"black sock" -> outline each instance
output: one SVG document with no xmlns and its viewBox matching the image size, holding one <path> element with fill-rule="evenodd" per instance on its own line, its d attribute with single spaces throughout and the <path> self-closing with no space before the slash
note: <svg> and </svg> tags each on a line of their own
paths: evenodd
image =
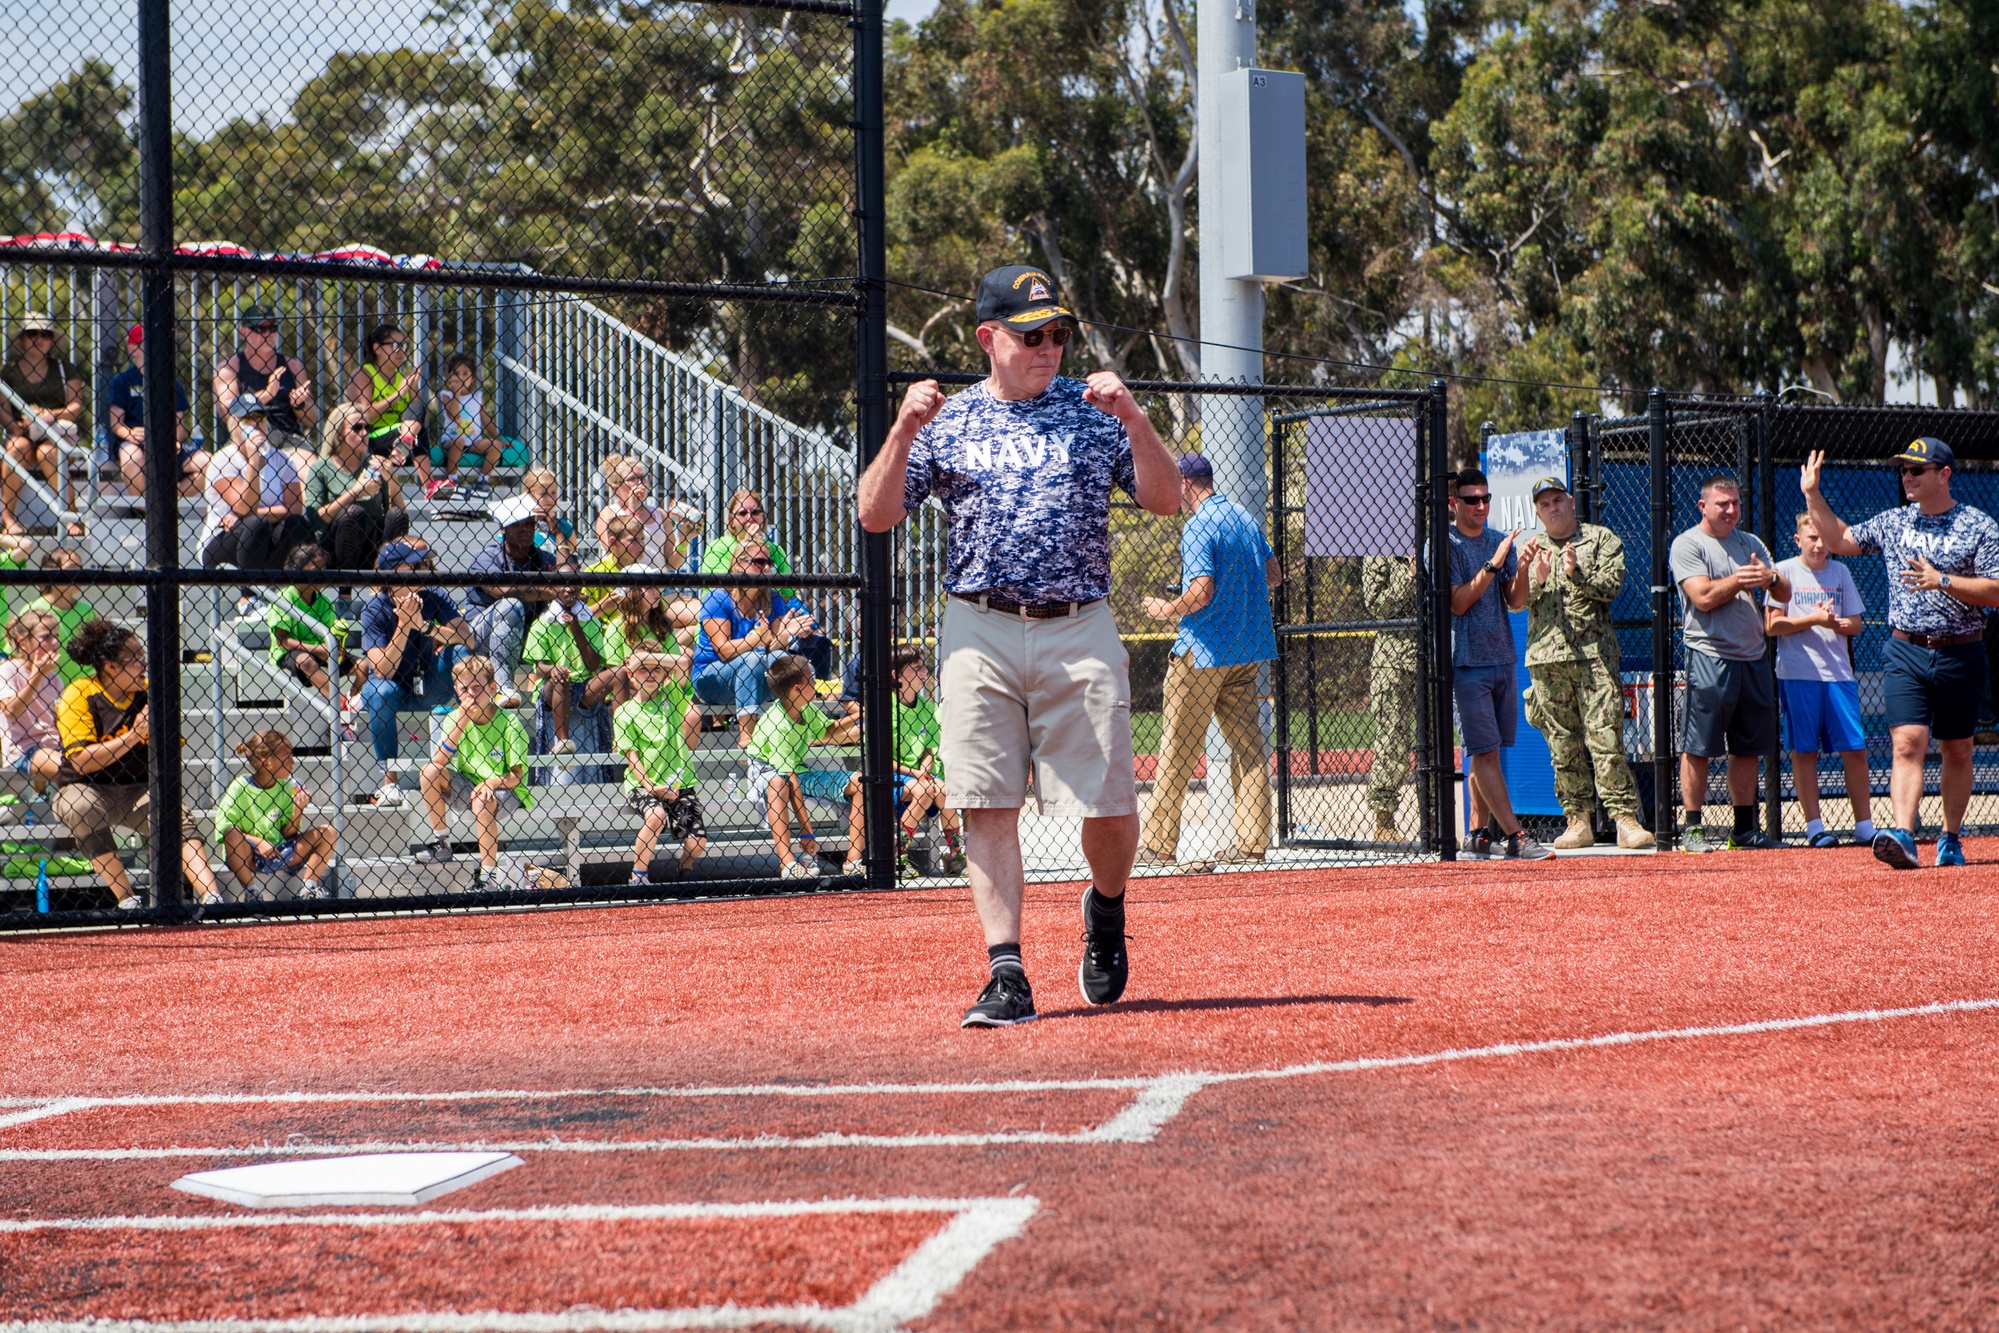
<svg viewBox="0 0 1999 1333">
<path fill-rule="evenodd" d="M 1017 942 L 989 946 L 988 951 L 990 972 L 995 975 L 1004 970 L 1009 969 L 1024 975 L 1024 966 L 1021 953 L 1021 945 Z"/>
<path fill-rule="evenodd" d="M 1737 835 L 1745 835 L 1754 831 L 1757 806 L 1753 804 L 1738 804 L 1733 806 L 1733 832 Z"/>
<path fill-rule="evenodd" d="M 1695 829 L 1703 826 L 1703 810 L 1694 809 L 1685 811 L 1683 815 L 1683 827 L 1687 829 Z"/>
<path fill-rule="evenodd" d="M 1094 932 L 1122 934 L 1125 923 L 1124 895 L 1105 897 L 1092 886 L 1087 896 L 1086 917 L 1090 929 Z"/>
<path fill-rule="evenodd" d="M 1498 823 L 1495 816 L 1488 819 L 1484 831 L 1495 841 L 1502 841 L 1508 836 Z"/>
</svg>

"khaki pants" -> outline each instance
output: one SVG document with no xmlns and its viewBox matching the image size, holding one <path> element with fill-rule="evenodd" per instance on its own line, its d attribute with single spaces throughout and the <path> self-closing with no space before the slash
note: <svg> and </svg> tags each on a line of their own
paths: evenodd
<svg viewBox="0 0 1999 1333">
<path fill-rule="evenodd" d="M 150 792 L 146 784 L 106 786 L 76 783 L 58 786 L 52 807 L 53 815 L 69 828 L 82 855 L 93 858 L 114 850 L 113 827 L 122 827 L 144 834 L 150 830 Z"/>
<path fill-rule="evenodd" d="M 1186 786 L 1203 751 L 1209 718 L 1217 719 L 1229 748 L 1236 845 L 1240 851 L 1259 854 L 1267 851 L 1269 811 L 1268 763 L 1259 718 L 1258 663 L 1212 668 L 1194 667 L 1189 654 L 1176 654 L 1170 659 L 1163 688 L 1163 734 L 1152 800 L 1143 826 L 1142 845 L 1165 855 L 1177 856 Z"/>
</svg>

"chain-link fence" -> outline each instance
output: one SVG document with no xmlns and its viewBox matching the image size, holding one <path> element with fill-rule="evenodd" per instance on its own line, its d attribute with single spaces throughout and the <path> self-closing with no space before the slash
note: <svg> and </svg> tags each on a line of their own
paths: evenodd
<svg viewBox="0 0 1999 1333">
<path fill-rule="evenodd" d="M 429 7 L 382 2 L 315 26 L 286 11 L 177 17 L 142 3 L 135 29 L 43 14 L 13 67 L 17 100 L 0 125 L 0 313 L 8 340 L 0 376 L 0 579 L 11 602 L 0 679 L 7 789 L 0 793 L 0 920 L 13 924 L 635 897 L 683 896 L 860 883 L 870 791 L 859 703 L 839 682 L 864 643 L 864 563 L 851 503 L 871 406 L 857 315 L 880 276 L 880 7 L 812 0 L 743 5 Z"/>
<path fill-rule="evenodd" d="M 1678 835 L 1686 671 L 1685 603 L 1668 561 L 1673 539 L 1699 524 L 1701 483 L 1712 475 L 1732 478 L 1742 497 L 1738 529 L 1757 535 L 1778 563 L 1799 557 L 1795 520 L 1805 510 L 1799 468 L 1810 451 L 1826 451 L 1822 490 L 1834 512 L 1851 524 L 1903 502 L 1892 456 L 1918 435 L 1935 435 L 1960 452 L 1951 490 L 1957 500 L 1991 511 L 1999 501 L 1999 413 L 1914 407 L 1834 406 L 1775 400 L 1654 394 L 1644 416 L 1577 418 L 1565 432 L 1583 518 L 1606 525 L 1623 541 L 1628 575 L 1611 608 L 1621 652 L 1627 708 L 1623 735 L 1649 821 L 1669 847 Z M 1849 662 L 1858 684 L 1872 814 L 1885 824 L 1891 754 L 1884 714 L 1882 671 L 1887 622 L 1888 571 L 1878 555 L 1842 559 L 1865 604 L 1863 631 L 1849 640 Z M 1781 685 L 1776 691 L 1779 730 L 1761 764 L 1757 794 L 1761 828 L 1770 835 L 1798 837 L 1806 828 Z M 1999 753 L 1991 747 L 1993 690 L 1988 682 L 1975 759 L 1971 825 L 1999 825 Z M 1840 833 L 1852 829 L 1857 812 L 1841 755 L 1819 754 L 1816 775 L 1823 823 Z M 1725 812 L 1730 804 L 1723 763 L 1712 764 L 1703 804 Z M 1933 749 L 1925 768 L 1925 818 L 1936 823 L 1939 761 Z"/>
</svg>

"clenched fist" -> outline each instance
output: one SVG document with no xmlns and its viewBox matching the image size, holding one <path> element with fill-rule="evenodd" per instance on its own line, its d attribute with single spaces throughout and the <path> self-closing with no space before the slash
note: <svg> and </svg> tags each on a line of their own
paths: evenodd
<svg viewBox="0 0 1999 1333">
<path fill-rule="evenodd" d="M 1135 399 L 1118 375 L 1109 371 L 1099 371 L 1087 376 L 1083 398 L 1087 403 L 1120 420 L 1124 420 L 1140 411 Z"/>
<path fill-rule="evenodd" d="M 923 380 L 909 386 L 905 393 L 898 415 L 896 427 L 913 434 L 934 419 L 946 401 L 946 396 L 936 380 Z"/>
</svg>

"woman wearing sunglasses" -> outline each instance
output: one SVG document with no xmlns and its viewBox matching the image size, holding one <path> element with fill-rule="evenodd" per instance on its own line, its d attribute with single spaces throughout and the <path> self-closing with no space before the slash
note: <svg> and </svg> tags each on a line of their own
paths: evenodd
<svg viewBox="0 0 1999 1333">
<path fill-rule="evenodd" d="M 817 627 L 810 613 L 796 602 L 766 586 L 712 590 L 704 600 L 700 612 L 700 631 L 692 664 L 694 692 L 698 702 L 736 706 L 741 745 L 747 747 L 762 707 L 773 699 L 765 674 L 776 655 L 798 650 L 800 641 Z M 769 575 L 775 571 L 767 544 L 749 539 L 738 544 L 729 572 L 744 575 Z"/>
</svg>

